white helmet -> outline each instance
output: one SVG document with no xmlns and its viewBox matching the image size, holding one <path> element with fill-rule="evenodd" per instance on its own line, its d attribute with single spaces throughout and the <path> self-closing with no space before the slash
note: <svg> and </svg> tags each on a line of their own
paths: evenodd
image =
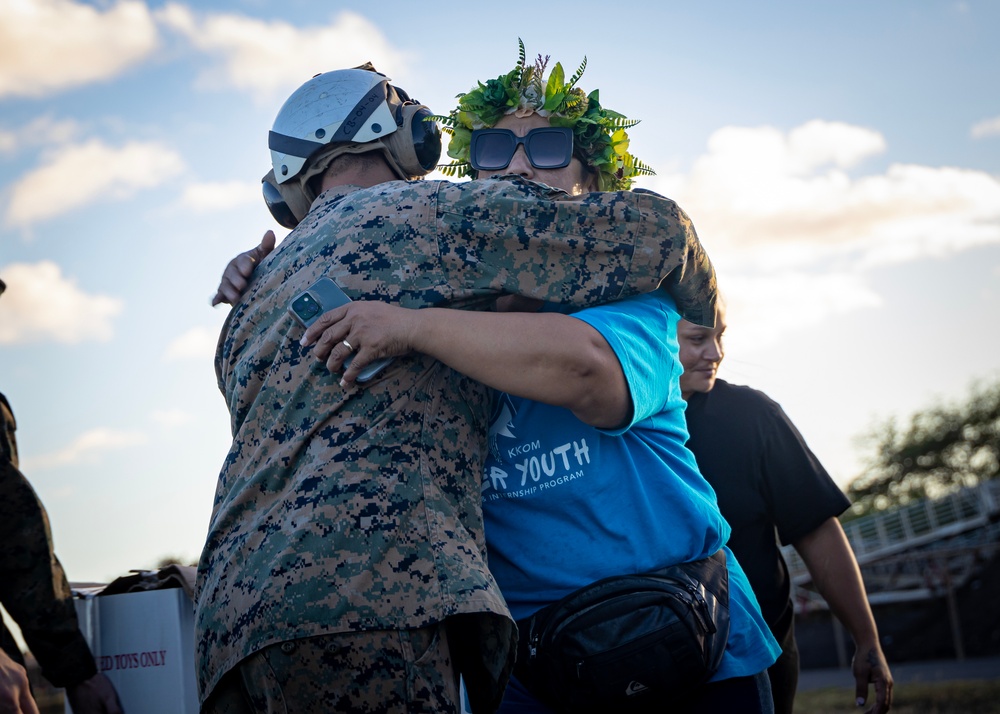
<svg viewBox="0 0 1000 714">
<path fill-rule="evenodd" d="M 297 89 L 281 107 L 269 135 L 273 171 L 265 177 L 265 199 L 274 214 L 273 200 L 283 197 L 297 220 L 302 220 L 313 196 L 292 196 L 300 190 L 306 192 L 304 173 L 311 173 L 310 159 L 321 155 L 326 164 L 341 153 L 361 153 L 378 150 L 382 152 L 394 172 L 403 180 L 424 176 L 434 169 L 440 156 L 441 134 L 436 122 L 426 119 L 433 115 L 428 108 L 410 99 L 406 92 L 390 84 L 386 77 L 367 64 L 360 68 L 333 71 L 317 75 Z M 286 184 L 296 176 L 301 180 Z M 276 216 L 287 227 L 288 219 L 283 220 Z"/>
</svg>

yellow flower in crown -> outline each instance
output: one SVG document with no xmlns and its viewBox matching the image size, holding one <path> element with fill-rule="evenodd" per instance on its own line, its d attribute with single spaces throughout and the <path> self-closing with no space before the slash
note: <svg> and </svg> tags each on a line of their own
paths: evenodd
<svg viewBox="0 0 1000 714">
<path fill-rule="evenodd" d="M 475 173 L 470 164 L 471 131 L 493 127 L 506 114 L 524 117 L 535 113 L 548 118 L 552 126 L 569 127 L 573 130 L 574 155 L 596 174 L 599 191 L 628 190 L 635 175 L 654 175 L 653 170 L 628 152 L 629 140 L 627 130 L 639 123 L 600 105 L 598 89 L 588 94 L 576 86 L 586 67 L 586 57 L 574 75 L 567 82 L 562 65 L 557 62 L 546 80 L 545 73 L 550 57 L 539 55 L 533 65 L 527 65 L 523 41 L 519 40 L 519 59 L 517 65 L 507 74 L 482 82 L 469 92 L 458 95 L 458 106 L 447 116 L 433 116 L 451 137 L 447 153 L 454 161 L 439 167 L 447 176 L 472 177 Z"/>
</svg>

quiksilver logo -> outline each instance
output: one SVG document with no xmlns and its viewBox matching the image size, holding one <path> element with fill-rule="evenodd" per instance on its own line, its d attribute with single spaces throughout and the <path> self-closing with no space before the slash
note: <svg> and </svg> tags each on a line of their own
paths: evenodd
<svg viewBox="0 0 1000 714">
<path fill-rule="evenodd" d="M 637 681 L 633 680 L 629 684 L 626 689 L 626 695 L 631 696 L 642 692 L 647 690 L 649 688 L 647 686 Z"/>
</svg>

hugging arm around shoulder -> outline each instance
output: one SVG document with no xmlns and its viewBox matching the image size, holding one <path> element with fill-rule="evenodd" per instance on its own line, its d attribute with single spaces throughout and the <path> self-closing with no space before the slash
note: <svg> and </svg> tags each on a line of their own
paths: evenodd
<svg viewBox="0 0 1000 714">
<path fill-rule="evenodd" d="M 487 180 L 453 184 L 441 182 L 434 197 L 441 238 L 441 259 L 453 282 L 476 291 L 500 291 L 578 307 L 595 305 L 664 287 L 674 296 L 682 316 L 697 323 L 712 322 L 717 289 L 714 270 L 687 215 L 672 201 L 654 194 L 630 192 L 591 193 L 574 196 L 529 181 Z"/>
<path fill-rule="evenodd" d="M 628 386 L 616 355 L 602 335 L 587 323 L 559 313 L 485 312 L 432 308 L 413 312 L 416 320 L 414 349 L 430 356 L 498 391 L 569 409 L 584 422 L 597 427 L 614 427 L 626 420 L 631 408 Z"/>
</svg>

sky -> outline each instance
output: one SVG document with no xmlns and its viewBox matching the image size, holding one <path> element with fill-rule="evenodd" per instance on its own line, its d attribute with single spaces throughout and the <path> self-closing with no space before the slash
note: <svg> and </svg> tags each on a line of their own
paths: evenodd
<svg viewBox="0 0 1000 714">
<path fill-rule="evenodd" d="M 169 557 L 196 561 L 205 536 L 218 472 L 231 442 L 229 415 L 214 376 L 213 351 L 227 308 L 208 305 L 226 262 L 276 226 L 261 199 L 260 178 L 270 169 L 266 135 L 284 98 L 315 73 L 370 62 L 434 111 L 448 112 L 457 94 L 513 68 L 521 38 L 530 57 L 545 53 L 571 73 L 587 58 L 582 89 L 600 89 L 601 104 L 642 122 L 631 131 L 631 151 L 658 173 L 636 183 L 675 199 L 690 216 L 718 271 L 728 306 L 727 354 L 720 376 L 764 391 L 780 403 L 841 486 L 862 472 L 868 453 L 862 437 L 877 425 L 936 404 L 961 401 L 975 381 L 1000 378 L 1000 5 L 984 0 L 785 1 L 746 3 L 736 0 L 611 5 L 588 0 L 512 5 L 384 2 L 347 6 L 336 2 L 0 0 L 0 276 L 9 288 L 0 300 L 0 385 L 17 415 L 21 466 L 48 509 L 58 555 L 72 581 L 106 581 Z"/>
</svg>

